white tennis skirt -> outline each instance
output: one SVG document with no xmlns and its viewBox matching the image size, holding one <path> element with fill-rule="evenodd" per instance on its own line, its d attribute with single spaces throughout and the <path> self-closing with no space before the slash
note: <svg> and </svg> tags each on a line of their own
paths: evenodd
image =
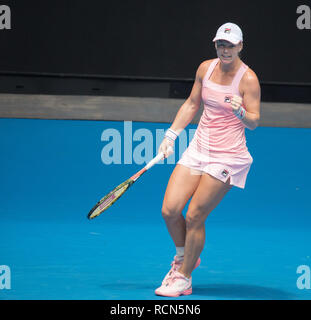
<svg viewBox="0 0 311 320">
<path fill-rule="evenodd" d="M 195 154 L 189 150 L 189 148 L 185 150 L 180 160 L 176 163 L 185 166 L 192 169 L 194 174 L 198 174 L 207 173 L 225 183 L 230 176 L 230 184 L 243 189 L 245 188 L 246 181 L 248 173 L 253 162 L 253 159 L 249 152 L 242 154 L 237 155 L 233 157 L 232 156 L 220 157 L 207 157 L 199 154 Z"/>
</svg>

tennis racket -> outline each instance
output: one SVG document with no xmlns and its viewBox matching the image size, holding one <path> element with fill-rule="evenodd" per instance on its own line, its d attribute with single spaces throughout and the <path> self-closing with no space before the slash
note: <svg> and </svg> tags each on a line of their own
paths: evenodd
<svg viewBox="0 0 311 320">
<path fill-rule="evenodd" d="M 164 158 L 164 155 L 161 151 L 160 153 L 149 162 L 148 162 L 146 166 L 139 171 L 127 180 L 115 188 L 105 196 L 99 201 L 97 203 L 90 211 L 88 215 L 88 219 L 92 219 L 98 216 L 106 210 L 120 198 L 134 183 L 136 181 L 149 169 L 155 164 Z"/>
</svg>

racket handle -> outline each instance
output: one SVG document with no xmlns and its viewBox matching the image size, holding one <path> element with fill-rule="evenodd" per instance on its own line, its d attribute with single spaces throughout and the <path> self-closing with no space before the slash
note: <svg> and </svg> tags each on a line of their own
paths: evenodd
<svg viewBox="0 0 311 320">
<path fill-rule="evenodd" d="M 150 169 L 152 166 L 164 158 L 164 154 L 163 152 L 159 152 L 161 153 L 157 153 L 159 154 L 151 160 L 145 167 L 146 170 Z M 169 147 L 169 150 L 170 148 L 173 153 L 173 148 L 171 147 Z"/>
<path fill-rule="evenodd" d="M 149 162 L 148 163 L 145 167 L 146 170 L 150 169 L 151 167 L 164 158 L 164 156 L 163 152 L 161 152 Z"/>
</svg>

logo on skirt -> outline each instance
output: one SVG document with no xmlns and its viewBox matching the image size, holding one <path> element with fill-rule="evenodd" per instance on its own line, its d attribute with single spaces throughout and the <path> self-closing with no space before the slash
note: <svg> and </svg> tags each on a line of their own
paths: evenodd
<svg viewBox="0 0 311 320">
<path fill-rule="evenodd" d="M 223 175 L 221 176 L 228 177 L 226 176 L 230 173 L 225 169 L 224 169 L 221 174 Z"/>
</svg>

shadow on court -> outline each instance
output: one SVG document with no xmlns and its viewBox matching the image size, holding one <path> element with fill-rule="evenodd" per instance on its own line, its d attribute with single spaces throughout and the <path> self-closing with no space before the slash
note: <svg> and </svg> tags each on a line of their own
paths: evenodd
<svg viewBox="0 0 311 320">
<path fill-rule="evenodd" d="M 192 299 L 196 296 L 200 296 L 200 299 L 229 299 L 272 300 L 287 300 L 296 299 L 297 297 L 291 293 L 278 289 L 260 286 L 243 284 L 212 284 L 204 285 L 193 286 L 193 293 L 191 297 Z M 152 294 L 157 286 L 156 284 L 152 284 L 128 282 L 120 282 L 118 283 L 100 284 L 101 289 L 106 290 L 115 291 L 116 293 L 123 292 L 148 291 L 147 295 L 151 297 L 145 297 L 148 299 L 153 296 L 158 299 L 162 298 Z"/>
<path fill-rule="evenodd" d="M 295 299 L 294 295 L 288 292 L 281 290 L 273 288 L 266 287 L 253 285 L 239 284 L 209 284 L 207 285 L 193 286 L 193 294 L 203 296 L 216 298 L 235 299 L 251 299 L 278 300 L 282 300 Z"/>
<path fill-rule="evenodd" d="M 139 284 L 134 282 L 130 283 L 132 282 L 125 283 L 127 282 L 117 283 L 118 282 L 114 283 L 108 283 L 100 285 L 100 288 L 104 290 L 120 290 L 121 292 L 133 290 L 151 290 L 151 294 L 160 284 Z"/>
</svg>

